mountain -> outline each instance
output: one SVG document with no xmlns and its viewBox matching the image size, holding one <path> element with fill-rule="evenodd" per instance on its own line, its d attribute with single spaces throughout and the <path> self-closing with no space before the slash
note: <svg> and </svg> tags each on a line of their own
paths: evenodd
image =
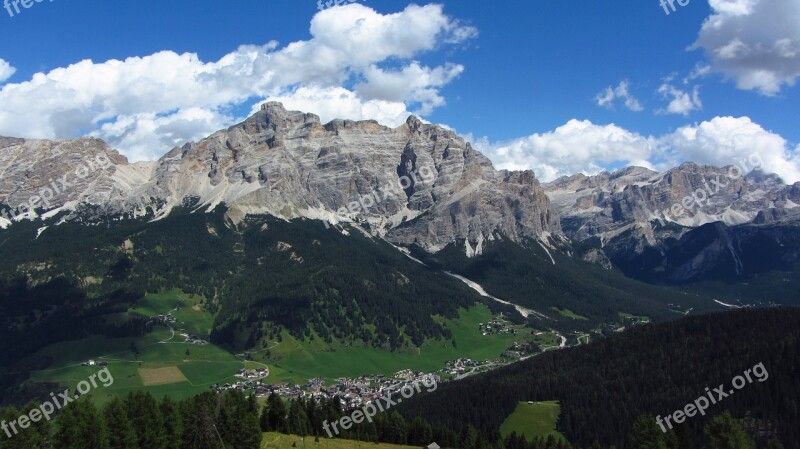
<svg viewBox="0 0 800 449">
<path fill-rule="evenodd" d="M 132 164 L 99 140 L 86 138 L 73 141 L 33 141 L 4 138 L 0 141 L 0 170 L 7 174 L 0 185 L 0 196 L 17 212 L 26 212 L 25 204 L 34 201 L 44 215 L 94 205 L 105 215 L 164 217 L 190 197 L 197 199 L 196 208 L 208 211 L 224 202 L 231 220 L 238 223 L 248 214 L 266 214 L 285 219 L 305 217 L 336 223 L 351 220 L 396 244 L 415 244 L 434 252 L 455 241 L 463 241 L 467 253 L 480 253 L 484 243 L 502 236 L 517 242 L 527 237 L 545 241 L 564 239 L 557 216 L 532 172 L 496 171 L 489 160 L 450 130 L 423 123 L 412 115 L 404 125 L 392 130 L 372 121 L 335 120 L 323 126 L 316 115 L 286 111 L 280 103 L 265 103 L 261 110 L 240 124 L 169 152 L 156 162 Z M 47 201 L 31 200 L 38 195 Z"/>
<path fill-rule="evenodd" d="M 259 320 L 274 322 L 303 335 L 312 327 L 324 335 L 351 336 L 376 319 L 371 312 L 356 324 L 323 325 L 341 297 L 328 291 L 336 276 L 390 291 L 395 280 L 366 272 L 370 265 L 390 266 L 383 245 L 398 252 L 402 260 L 457 276 L 495 304 L 508 303 L 530 319 L 547 320 L 546 327 L 597 332 L 631 314 L 657 320 L 674 318 L 675 311 L 708 311 L 718 307 L 710 299 L 743 304 L 737 289 L 723 296 L 695 291 L 685 296 L 627 279 L 622 274 L 651 283 L 688 281 L 731 273 L 740 276 L 786 268 L 797 261 L 797 227 L 793 226 L 800 186 L 785 186 L 777 177 L 756 171 L 740 176 L 757 158 L 743 160 L 740 167 L 715 168 L 688 163 L 662 174 L 638 166 L 594 176 L 574 175 L 541 186 L 531 171 L 499 171 L 480 153 L 450 130 L 411 117 L 395 130 L 371 121 L 335 120 L 323 125 L 316 115 L 288 110 L 272 101 L 241 123 L 170 151 L 157 161 L 132 163 L 100 140 L 91 138 L 55 141 L 0 138 L 0 195 L 7 204 L 0 225 L 27 240 L 44 241 L 35 261 L 31 254 L 9 256 L 1 269 L 45 283 L 64 275 L 80 283 L 112 274 L 102 287 L 83 287 L 106 294 L 135 285 L 137 291 L 177 287 L 203 295 L 219 311 L 214 335 L 235 346 L 251 345 L 261 334 Z M 52 245 L 92 252 L 68 236 L 87 235 L 82 228 L 65 224 L 107 227 L 108 235 L 93 244 L 116 248 L 91 260 L 52 257 Z M 255 277 L 274 279 L 304 273 L 316 280 L 283 287 L 282 298 L 267 298 L 255 287 L 243 288 L 245 276 L 267 259 L 275 262 Z M 393 335 L 392 349 L 406 344 L 398 329 L 405 328 L 409 342 L 446 335 L 433 323 L 420 317 L 416 326 L 399 318 L 381 326 L 385 335 Z M 368 254 L 355 274 L 339 270 L 338 255 L 349 252 L 338 239 L 343 235 Z M 696 209 L 689 206 L 675 218 L 669 209 L 689 194 L 701 195 L 707 192 Z M 217 252 L 193 262 L 180 253 L 191 244 Z M 303 290 L 297 313 L 287 313 L 279 304 Z M 467 305 L 476 298 L 420 311 L 454 314 L 454 304 Z M 290 236 L 295 232 L 320 243 L 324 251 Z M 289 255 L 289 261 L 275 259 L 258 245 Z M 154 252 L 177 264 L 173 269 L 151 259 Z M 185 230 L 170 241 L 151 235 L 174 235 L 169 223 Z M 312 276 L 327 264 L 337 268 L 317 279 Z M 411 308 L 415 301 L 402 294 L 394 299 Z M 403 269 L 401 275 L 414 282 L 416 276 Z M 369 289 L 352 294 L 366 299 Z M 150 278 L 160 270 L 168 271 L 157 279 Z M 357 244 L 356 234 L 368 239 Z M 314 222 L 333 232 L 322 232 Z"/>
<path fill-rule="evenodd" d="M 316 115 L 287 111 L 278 103 L 266 103 L 261 110 L 239 124 L 173 150 L 157 161 L 132 163 L 97 138 L 52 141 L 0 138 L 0 196 L 6 204 L 0 226 L 0 310 L 8 348 L 0 353 L 4 366 L 17 367 L 0 384 L 12 385 L 32 367 L 46 368 L 49 359 L 34 355 L 49 344 L 99 335 L 132 338 L 148 332 L 147 321 L 130 314 L 148 293 L 178 290 L 197 297 L 200 305 L 214 317 L 207 330 L 210 342 L 237 351 L 272 345 L 279 337 L 312 343 L 320 348 L 350 347 L 414 353 L 426 344 L 458 345 L 445 321 L 459 320 L 459 313 L 481 303 L 518 326 L 529 325 L 543 334 L 553 332 L 556 345 L 578 344 L 578 334 L 597 337 L 645 320 L 671 320 L 688 311 L 705 312 L 721 308 L 706 293 L 683 293 L 625 278 L 619 270 L 601 268 L 574 255 L 585 253 L 564 235 L 559 218 L 532 172 L 495 171 L 489 160 L 449 130 L 412 118 L 394 130 L 370 121 L 335 121 L 322 125 Z"/>
<path fill-rule="evenodd" d="M 800 182 L 789 187 L 779 177 L 760 171 L 760 158 L 755 153 L 734 166 L 716 167 L 687 163 L 662 173 L 639 167 L 631 167 L 612 173 L 603 172 L 595 176 L 578 175 L 560 178 L 543 186 L 560 215 L 565 234 L 573 240 L 586 243 L 598 249 L 629 276 L 653 282 L 684 282 L 705 279 L 733 279 L 766 271 L 788 267 L 797 262 L 797 239 L 800 234 Z"/>
<path fill-rule="evenodd" d="M 257 357 L 283 382 L 314 377 L 341 378 L 341 372 L 320 373 L 333 358 L 355 376 L 372 374 L 389 362 L 436 370 L 447 360 L 476 355 L 493 367 L 515 360 L 511 347 L 545 353 L 534 361 L 580 369 L 585 385 L 604 394 L 615 389 L 598 383 L 592 374 L 613 371 L 584 351 L 579 358 L 552 359 L 549 350 L 607 340 L 629 327 L 647 345 L 659 341 L 649 333 L 636 333 L 644 322 L 663 322 L 737 306 L 797 301 L 797 262 L 800 245 L 797 222 L 798 186 L 786 186 L 776 177 L 756 172 L 725 182 L 733 190 L 716 192 L 688 221 L 673 220 L 654 211 L 726 174 L 725 169 L 687 164 L 662 174 L 635 167 L 591 177 L 580 175 L 541 185 L 530 171 L 497 171 L 488 159 L 452 131 L 411 117 L 395 130 L 371 121 L 333 121 L 322 125 L 318 117 L 269 103 L 243 122 L 172 150 L 157 161 L 132 163 L 102 141 L 92 138 L 53 141 L 0 138 L 0 277 L 0 338 L 7 343 L 0 352 L 0 391 L 5 402 L 24 403 L 57 387 L 34 379 L 38 373 L 97 356 L 97 342 L 122 342 L 136 359 L 140 342 L 165 342 L 153 313 L 190 308 L 203 316 L 198 338 L 228 356 Z M 575 423 L 592 404 L 578 403 L 567 393 L 578 388 L 528 364 L 520 369 L 555 398 L 563 394 L 569 435 L 591 435 Z M 492 418 L 463 415 L 464 421 L 489 432 L 520 396 L 500 384 L 500 400 Z M 623 359 L 650 354 L 628 344 L 619 352 L 591 349 L 609 364 Z M 484 340 L 478 328 L 488 321 L 502 320 L 508 340 Z M 741 269 L 732 273 L 746 282 L 681 286 L 663 284 L 727 277 L 730 264 Z M 637 405 L 610 413 L 621 421 L 646 408 Z M 501 371 L 498 383 L 509 377 L 522 386 L 516 371 Z M 239 361 L 223 367 L 212 380 L 222 379 Z M 66 361 L 53 356 L 62 346 L 73 358 Z M 711 315 L 697 326 L 713 326 L 718 317 Z M 592 417 L 598 428 L 609 428 L 608 421 Z M 181 353 L 190 358 L 203 350 L 193 348 Z M 660 396 L 644 405 L 664 404 Z M 449 411 L 445 420 L 463 416 Z"/>
</svg>

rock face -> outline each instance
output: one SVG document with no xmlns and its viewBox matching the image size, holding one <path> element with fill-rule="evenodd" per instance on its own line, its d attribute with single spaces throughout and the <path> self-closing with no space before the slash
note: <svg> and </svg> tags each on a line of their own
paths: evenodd
<svg viewBox="0 0 800 449">
<path fill-rule="evenodd" d="M 29 140 L 0 137 L 0 169 L 2 173 L 0 180 L 0 203 L 7 205 L 0 210 L 2 215 L 0 223 L 4 227 L 8 225 L 10 219 L 35 216 L 31 209 L 45 210 L 52 214 L 62 210 L 74 210 L 80 208 L 81 204 L 90 204 L 107 206 L 132 192 L 149 178 L 155 163 L 129 164 L 126 158 L 100 140 L 91 138 L 59 141 Z"/>
<path fill-rule="evenodd" d="M 235 222 L 250 214 L 268 214 L 288 219 L 303 217 L 334 223 L 352 221 L 396 244 L 416 244 L 433 252 L 452 242 L 465 241 L 467 254 L 479 253 L 485 241 L 503 237 L 518 241 L 529 238 L 545 241 L 563 238 L 559 220 L 533 173 L 496 171 L 489 160 L 453 132 L 438 126 L 424 124 L 414 116 L 395 130 L 371 121 L 336 120 L 323 125 L 316 115 L 286 111 L 280 103 L 266 103 L 259 112 L 239 124 L 203 139 L 174 149 L 156 162 L 132 165 L 101 141 L 92 139 L 59 142 L 0 139 L 0 167 L 16 174 L 12 179 L 2 178 L 0 196 L 10 195 L 11 206 L 37 192 L 46 180 L 62 175 L 94 153 L 107 154 L 111 162 L 101 170 L 94 170 L 77 186 L 51 199 L 46 210 L 61 207 L 74 209 L 82 202 L 98 205 L 108 213 L 144 214 L 148 208 L 161 217 L 190 198 L 199 199 L 199 207 L 210 209 L 223 202 L 229 207 L 229 217 Z M 49 155 L 56 146 L 70 156 L 66 163 L 63 155 Z"/>
<path fill-rule="evenodd" d="M 749 167 L 715 167 L 686 163 L 662 174 L 640 167 L 632 167 L 610 174 L 605 172 L 591 177 L 580 175 L 564 177 L 544 185 L 545 190 L 561 216 L 564 231 L 573 240 L 590 242 L 601 248 L 613 263 L 631 276 L 645 280 L 683 282 L 710 275 L 721 277 L 751 274 L 767 266 L 761 260 L 766 253 L 786 263 L 795 263 L 797 259 L 792 249 L 797 245 L 796 229 L 767 228 L 759 225 L 791 226 L 800 222 L 800 183 L 787 187 L 778 176 L 766 174 L 756 169 L 745 175 Z M 763 252 L 758 251 L 758 241 L 771 243 L 761 245 Z"/>
<path fill-rule="evenodd" d="M 632 167 L 610 174 L 606 172 L 590 177 L 580 175 L 564 177 L 543 186 L 562 218 L 565 232 L 572 238 L 580 241 L 596 238 L 603 244 L 628 231 L 638 232 L 654 244 L 653 224 L 675 223 L 688 229 L 719 221 L 731 226 L 753 222 L 761 211 L 772 209 L 787 211 L 798 207 L 800 203 L 800 189 L 798 185 L 788 187 L 775 175 L 768 175 L 756 169 L 744 176 L 741 170 L 733 166 L 720 168 L 690 163 L 685 163 L 664 173 L 659 173 L 640 167 Z"/>
</svg>

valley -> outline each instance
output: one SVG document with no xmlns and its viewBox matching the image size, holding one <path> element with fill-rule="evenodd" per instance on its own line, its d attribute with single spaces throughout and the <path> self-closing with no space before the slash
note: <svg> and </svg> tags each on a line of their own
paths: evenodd
<svg viewBox="0 0 800 449">
<path fill-rule="evenodd" d="M 0 449 L 800 449 L 800 78 L 800 0 L 679 0 L 680 14 L 662 14 L 675 0 L 646 2 L 313 0 L 53 1 L 24 13 L 36 0 L 3 0 L 0 86 Z"/>
<path fill-rule="evenodd" d="M 306 385 L 312 379 L 320 379 L 316 389 L 300 389 L 309 393 L 320 391 L 318 387 L 333 385 L 343 378 L 373 378 L 389 376 L 404 370 L 436 374 L 445 380 L 463 377 L 494 369 L 525 357 L 528 350 L 534 351 L 563 347 L 559 333 L 539 331 L 506 322 L 501 331 L 489 333 L 484 331 L 484 323 L 496 322 L 499 330 L 503 319 L 497 320 L 486 306 L 478 305 L 460 311 L 457 319 L 438 318 L 439 322 L 452 332 L 452 341 L 428 341 L 420 347 L 396 352 L 387 352 L 360 344 L 324 343 L 317 337 L 309 341 L 299 340 L 288 333 L 282 333 L 279 341 L 264 341 L 261 349 L 254 349 L 241 354 L 234 354 L 216 344 L 189 342 L 187 332 L 206 339 L 211 330 L 214 316 L 201 308 L 202 299 L 173 290 L 164 293 L 147 295 L 127 313 L 151 319 L 171 315 L 176 321 L 168 325 L 158 325 L 145 336 L 128 339 L 110 339 L 98 336 L 48 346 L 38 352 L 37 356 L 52 361 L 49 368 L 32 372 L 31 381 L 73 390 L 76 384 L 96 370 L 98 365 L 108 366 L 116 381 L 111 388 L 94 391 L 92 395 L 101 403 L 132 390 L 146 390 L 157 396 L 166 395 L 182 399 L 207 391 L 213 386 L 240 385 L 243 391 L 255 392 L 258 385 Z M 143 371 L 176 368 L 180 377 L 150 385 L 144 380 Z M 268 376 L 247 386 L 235 375 L 240 369 L 268 368 Z M 456 368 L 458 360 L 470 360 L 465 369 Z M 258 391 L 268 392 L 272 387 L 266 387 Z M 535 345 L 529 349 L 522 349 L 530 343 Z M 92 366 L 83 366 L 91 360 Z"/>
</svg>

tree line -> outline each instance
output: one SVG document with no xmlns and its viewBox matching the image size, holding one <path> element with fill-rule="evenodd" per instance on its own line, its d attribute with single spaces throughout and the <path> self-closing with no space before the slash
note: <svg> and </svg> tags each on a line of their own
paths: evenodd
<svg viewBox="0 0 800 449">
<path fill-rule="evenodd" d="M 573 442 L 584 446 L 592 443 L 595 438 L 603 445 L 624 448 L 636 418 L 642 415 L 665 416 L 683 407 L 705 393 L 705 387 L 714 388 L 721 384 L 731 385 L 733 377 L 762 362 L 770 375 L 766 381 L 749 384 L 710 408 L 708 416 L 726 409 L 745 423 L 747 431 L 756 436 L 759 444 L 764 445 L 770 438 L 778 438 L 790 449 L 800 448 L 800 308 L 770 308 L 694 316 L 672 322 L 638 326 L 625 332 L 578 347 L 548 352 L 515 364 L 457 382 L 443 384 L 433 393 L 404 402 L 397 409 L 408 418 L 419 416 L 435 425 L 442 425 L 459 431 L 471 425 L 485 434 L 496 432 L 521 401 L 559 400 L 562 407 L 557 428 Z M 704 441 L 703 427 L 710 417 L 696 416 L 690 419 L 688 429 L 698 444 Z"/>
<path fill-rule="evenodd" d="M 158 400 L 146 392 L 132 392 L 122 398 L 113 398 L 103 407 L 97 407 L 90 398 L 84 398 L 66 405 L 53 423 L 42 420 L 12 436 L 0 435 L 0 449 L 260 449 L 263 432 L 275 432 L 311 438 L 317 442 L 326 437 L 323 424 L 339 419 L 344 413 L 336 399 L 318 401 L 298 399 L 287 402 L 274 393 L 269 396 L 264 407 L 260 406 L 255 396 L 234 391 L 219 393 L 208 392 L 179 402 L 166 396 Z M 373 421 L 354 426 L 336 437 L 364 442 L 379 442 L 423 447 L 435 441 L 443 448 L 472 449 L 581 449 L 567 440 L 551 436 L 529 438 L 513 433 L 503 438 L 497 433 L 482 433 L 469 424 L 459 434 L 448 428 L 433 426 L 418 417 L 408 421 L 396 412 L 384 412 L 375 416 Z M 756 443 L 745 431 L 740 422 L 726 412 L 712 418 L 704 428 L 705 441 L 703 446 L 696 444 L 686 423 L 664 433 L 653 418 L 642 416 L 635 422 L 627 439 L 629 449 L 756 449 Z M 35 405 L 31 404 L 21 409 L 7 408 L 0 411 L 0 419 L 8 422 L 33 409 Z M 764 447 L 768 449 L 785 449 L 777 438 L 771 438 Z M 596 438 L 583 449 L 614 449 L 614 446 L 602 446 Z"/>
</svg>

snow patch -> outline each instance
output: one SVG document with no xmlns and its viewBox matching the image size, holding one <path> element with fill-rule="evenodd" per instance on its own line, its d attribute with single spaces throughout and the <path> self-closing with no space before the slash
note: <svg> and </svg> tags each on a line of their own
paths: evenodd
<svg viewBox="0 0 800 449">
<path fill-rule="evenodd" d="M 523 317 L 527 318 L 531 315 L 533 315 L 540 319 L 545 318 L 549 318 L 544 315 L 531 309 L 526 308 L 501 299 L 500 299 L 489 294 L 478 284 L 462 276 L 446 271 L 444 273 L 463 282 L 482 296 L 492 299 L 503 304 L 513 306 Z"/>
<path fill-rule="evenodd" d="M 550 258 L 553 265 L 556 265 L 556 263 L 550 252 L 547 248 L 541 241 L 537 241 L 537 242 L 547 254 Z"/>
<path fill-rule="evenodd" d="M 742 308 L 742 306 L 732 305 L 734 304 L 728 304 L 718 300 L 714 299 L 713 301 L 725 307 L 732 308 Z"/>
</svg>

